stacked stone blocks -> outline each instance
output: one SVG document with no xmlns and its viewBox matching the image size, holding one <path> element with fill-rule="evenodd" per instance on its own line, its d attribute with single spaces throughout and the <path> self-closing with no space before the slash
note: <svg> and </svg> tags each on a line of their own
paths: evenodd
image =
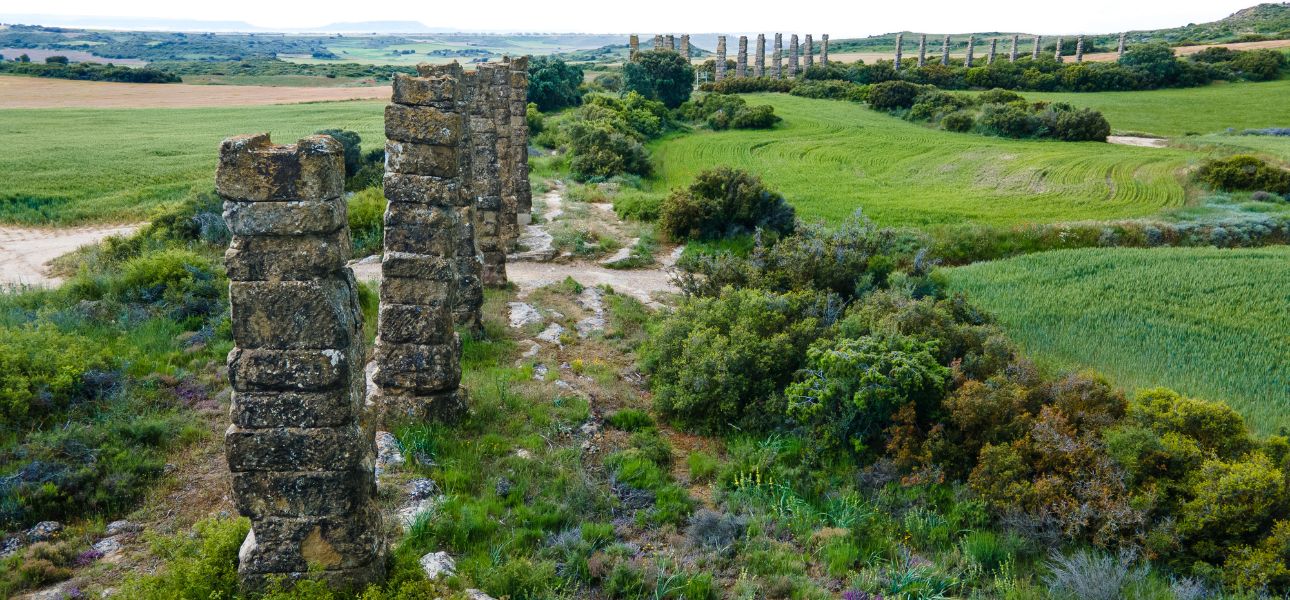
<svg viewBox="0 0 1290 600">
<path fill-rule="evenodd" d="M 267 134 L 233 137 L 222 142 L 215 186 L 224 203 L 224 217 L 233 237 L 225 258 L 230 282 L 232 332 L 235 346 L 227 359 L 233 391 L 230 426 L 226 434 L 226 456 L 233 479 L 234 503 L 239 513 L 253 521 L 239 554 L 239 577 L 246 592 L 260 592 L 275 579 L 321 578 L 332 589 L 358 589 L 383 577 L 385 548 L 382 520 L 375 502 L 374 431 L 364 416 L 363 336 L 356 282 L 345 264 L 351 251 L 344 191 L 343 151 L 339 143 L 327 136 L 307 137 L 292 145 L 273 145 Z"/>
</svg>

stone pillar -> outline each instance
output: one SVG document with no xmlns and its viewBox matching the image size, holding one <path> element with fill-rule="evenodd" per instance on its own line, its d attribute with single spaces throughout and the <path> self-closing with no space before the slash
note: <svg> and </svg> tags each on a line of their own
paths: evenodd
<svg viewBox="0 0 1290 600">
<path fill-rule="evenodd" d="M 268 134 L 232 137 L 222 142 L 215 186 L 224 203 L 224 219 L 233 237 L 225 258 L 230 285 L 231 320 L 234 348 L 227 358 L 233 393 L 225 449 L 237 512 L 251 519 L 251 530 L 240 549 L 238 575 L 245 592 L 262 591 L 275 578 L 319 577 L 329 588 L 359 590 L 384 576 L 385 541 L 381 515 L 376 503 L 374 430 L 364 414 L 364 340 L 355 279 L 345 264 L 351 252 L 344 187 L 343 148 L 330 136 L 311 136 L 290 145 L 273 145 Z"/>
<path fill-rule="evenodd" d="M 897 33 L 895 41 L 894 68 L 897 72 L 901 71 L 903 59 L 903 33 Z"/>
<path fill-rule="evenodd" d="M 656 52 L 663 49 L 663 38 L 661 34 L 656 34 L 653 39 L 653 48 Z"/>
<path fill-rule="evenodd" d="M 949 65 L 950 57 L 950 48 L 951 36 L 947 35 L 943 41 L 941 63 L 944 67 Z"/>
<path fill-rule="evenodd" d="M 829 63 L 829 34 L 822 34 L 821 51 L 821 65 L 827 67 Z"/>
<path fill-rule="evenodd" d="M 1014 63 L 1018 60 L 1018 55 L 1019 35 L 1014 34 L 1011 40 L 1010 53 L 1009 55 L 1010 59 L 1010 63 Z"/>
<path fill-rule="evenodd" d="M 1041 53 L 1042 43 L 1043 37 L 1038 35 L 1034 37 L 1033 45 L 1033 49 L 1032 60 L 1039 60 Z"/>
<path fill-rule="evenodd" d="M 771 77 L 775 79 L 779 79 L 783 77 L 783 72 L 782 67 L 783 57 L 782 34 L 777 32 L 774 36 L 774 41 L 772 57 Z"/>
<path fill-rule="evenodd" d="M 926 56 L 927 34 L 921 34 L 919 43 L 918 58 L 917 66 L 921 68 L 926 65 Z"/>
<path fill-rule="evenodd" d="M 629 38 L 629 60 L 632 61 L 636 60 L 639 50 L 639 36 L 633 33 Z"/>
<path fill-rule="evenodd" d="M 1057 62 L 1064 62 L 1064 57 L 1063 59 L 1062 52 L 1063 38 L 1060 36 L 1057 37 L 1055 48 L 1055 58 Z"/>
<path fill-rule="evenodd" d="M 674 52 L 677 50 L 675 36 L 672 34 L 667 34 L 665 37 L 664 48 L 670 51 Z"/>
<path fill-rule="evenodd" d="M 395 76 L 393 101 L 385 110 L 385 131 L 388 141 L 384 189 L 387 200 L 380 308 L 375 354 L 376 370 L 371 379 L 377 388 L 373 400 L 385 418 L 427 419 L 456 416 L 464 408 L 465 394 L 460 388 L 460 341 L 454 330 L 453 310 L 460 295 L 473 295 L 479 280 L 461 282 L 457 263 L 464 243 L 463 227 L 471 227 L 471 182 L 468 126 L 461 66 L 455 63 L 443 66 L 419 65 L 419 77 Z"/>
<path fill-rule="evenodd" d="M 973 35 L 969 36 L 966 54 L 965 65 L 968 69 L 973 67 L 974 58 L 975 36 Z"/>
<path fill-rule="evenodd" d="M 1084 47 L 1084 36 L 1080 35 L 1077 39 L 1077 43 L 1075 59 L 1077 63 L 1083 63 Z"/>
<path fill-rule="evenodd" d="M 796 34 L 792 34 L 790 38 L 788 68 L 787 77 L 791 79 L 797 76 L 799 62 L 798 37 Z"/>
<path fill-rule="evenodd" d="M 1121 59 L 1124 55 L 1126 50 L 1126 33 L 1122 32 L 1119 37 L 1117 54 Z"/>
<path fill-rule="evenodd" d="M 998 38 L 992 38 L 991 40 L 990 47 L 987 65 L 993 65 L 996 59 L 998 42 Z"/>
<path fill-rule="evenodd" d="M 470 218 L 461 229 L 462 240 L 458 250 L 458 275 L 463 284 L 459 289 L 454 315 L 457 324 L 477 329 L 479 321 L 475 314 L 475 303 L 482 305 L 482 287 L 471 285 L 476 277 L 484 285 L 500 285 L 505 283 L 505 253 L 502 249 L 504 201 L 502 183 L 510 166 L 505 156 L 510 149 L 510 127 L 501 120 L 509 117 L 509 60 L 499 63 L 480 63 L 474 72 L 464 72 L 464 93 L 468 124 L 468 170 L 463 190 L 470 200 L 462 215 L 469 213 Z M 475 253 L 479 254 L 481 266 L 477 269 L 471 264 L 466 237 L 468 227 Z M 478 297 L 467 297 L 465 292 L 480 289 Z"/>
<path fill-rule="evenodd" d="M 812 35 L 806 33 L 804 41 L 804 70 L 814 66 L 814 49 Z"/>
<path fill-rule="evenodd" d="M 736 71 L 736 77 L 743 78 L 747 77 L 748 56 L 748 41 L 747 36 L 739 36 L 738 43 Z"/>
<path fill-rule="evenodd" d="M 688 60 L 689 60 L 691 54 L 690 39 L 689 34 L 682 34 L 680 41 L 680 54 Z"/>
<path fill-rule="evenodd" d="M 512 175 L 514 182 L 515 208 L 506 215 L 506 243 L 505 248 L 508 252 L 516 248 L 522 227 L 531 222 L 532 202 L 528 146 L 529 142 L 529 131 L 526 117 L 528 101 L 527 94 L 529 82 L 529 56 L 512 59 L 509 80 L 511 97 L 509 115 L 511 132 L 512 160 L 514 164 Z"/>
<path fill-rule="evenodd" d="M 760 78 L 765 76 L 766 41 L 764 34 L 758 34 L 756 41 L 756 50 L 754 66 L 754 76 Z"/>
<path fill-rule="evenodd" d="M 714 81 L 720 81 L 724 79 L 726 70 L 726 36 L 718 36 L 717 41 L 716 56 L 714 64 Z"/>
</svg>

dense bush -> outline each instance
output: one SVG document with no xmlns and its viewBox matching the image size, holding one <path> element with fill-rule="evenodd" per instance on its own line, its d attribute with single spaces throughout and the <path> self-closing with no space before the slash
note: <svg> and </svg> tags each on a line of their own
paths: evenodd
<svg viewBox="0 0 1290 600">
<path fill-rule="evenodd" d="M 788 79 L 776 79 L 768 77 L 757 78 L 753 77 L 740 78 L 729 77 L 719 81 L 711 81 L 702 83 L 699 87 L 700 91 L 724 94 L 751 93 L 760 92 L 775 92 L 788 93 L 796 84 L 795 80 Z"/>
<path fill-rule="evenodd" d="M 888 81 L 872 85 L 869 89 L 868 102 L 875 110 L 889 111 L 911 108 L 920 94 L 928 90 L 927 87 L 904 81 Z"/>
<path fill-rule="evenodd" d="M 105 390 L 87 380 L 87 374 L 104 369 L 108 359 L 101 350 L 87 345 L 84 341 L 61 332 L 49 325 L 41 327 L 4 328 L 0 338 L 0 417 L 10 427 L 22 426 L 31 421 L 58 419 L 66 408 L 75 403 L 93 400 Z"/>
<path fill-rule="evenodd" d="M 329 129 L 316 132 L 317 134 L 330 136 L 343 146 L 345 173 L 347 178 L 355 175 L 360 167 L 362 159 L 361 142 L 361 137 L 358 133 L 348 130 Z"/>
<path fill-rule="evenodd" d="M 761 229 L 781 233 L 791 233 L 795 224 L 795 212 L 782 196 L 767 189 L 760 179 L 748 173 L 724 167 L 700 172 L 688 188 L 674 190 L 662 203 L 658 228 L 667 236 L 676 241 L 714 239 Z"/>
<path fill-rule="evenodd" d="M 709 93 L 694 101 L 688 102 L 679 107 L 678 112 L 682 117 L 690 121 L 703 121 L 714 130 L 723 130 L 728 128 L 745 129 L 759 129 L 770 128 L 781 119 L 774 114 L 773 107 L 766 105 L 749 107 L 744 99 L 736 95 Z"/>
<path fill-rule="evenodd" d="M 1256 157 L 1247 155 L 1237 155 L 1227 158 L 1206 160 L 1196 173 L 1197 179 L 1212 188 L 1229 191 L 1262 191 L 1285 195 L 1290 193 L 1290 171 L 1270 164 Z"/>
<path fill-rule="evenodd" d="M 694 85 L 695 77 L 694 70 L 687 59 L 674 52 L 667 50 L 652 50 L 638 53 L 636 58 L 625 65 L 623 72 L 623 89 L 630 92 L 637 92 L 647 99 L 660 101 L 669 108 L 676 108 L 688 100 Z"/>
<path fill-rule="evenodd" d="M 568 142 L 570 153 L 570 169 L 579 181 L 601 180 L 622 174 L 647 175 L 651 168 L 643 142 L 661 134 L 671 125 L 670 114 L 661 102 L 646 99 L 638 93 L 631 92 L 621 99 L 598 95 L 589 95 L 585 103 L 562 128 L 561 134 Z"/>
<path fill-rule="evenodd" d="M 1023 105 L 1013 104 L 988 104 L 982 107 L 978 123 L 982 130 L 988 133 L 1004 137 L 1018 138 L 1035 137 L 1042 131 L 1043 124 L 1038 115 Z"/>
<path fill-rule="evenodd" d="M 772 105 L 759 105 L 746 108 L 735 113 L 729 124 L 733 129 L 767 129 L 771 128 L 783 119 L 774 114 Z"/>
<path fill-rule="evenodd" d="M 1062 104 L 1056 104 L 1050 106 L 1047 112 L 1056 116 L 1055 121 L 1051 128 L 1052 136 L 1066 141 L 1105 141 L 1111 132 L 1110 124 L 1101 113 L 1092 109 L 1074 109 Z"/>
<path fill-rule="evenodd" d="M 788 92 L 793 95 L 810 98 L 844 100 L 855 102 L 863 102 L 867 100 L 869 90 L 868 87 L 841 80 L 827 80 L 817 81 L 808 79 L 797 82 Z"/>
<path fill-rule="evenodd" d="M 0 73 L 10 73 L 42 77 L 92 81 L 104 81 L 130 83 L 179 83 L 181 80 L 179 76 L 153 68 L 118 67 L 110 64 L 86 63 L 68 64 L 64 62 L 44 63 L 18 62 L 9 62 L 0 60 Z"/>
<path fill-rule="evenodd" d="M 585 78 L 581 67 L 569 64 L 558 58 L 550 56 L 535 56 L 530 59 L 529 74 L 528 101 L 536 104 L 540 110 L 547 112 L 578 105 L 581 100 L 581 93 L 579 89 Z"/>
</svg>

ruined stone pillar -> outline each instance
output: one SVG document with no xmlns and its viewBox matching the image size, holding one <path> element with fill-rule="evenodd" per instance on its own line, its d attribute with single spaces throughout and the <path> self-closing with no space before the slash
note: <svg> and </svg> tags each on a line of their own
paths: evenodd
<svg viewBox="0 0 1290 600">
<path fill-rule="evenodd" d="M 747 77 L 748 55 L 747 57 L 748 41 L 747 36 L 740 36 L 738 40 L 737 60 L 736 69 L 736 77 L 743 78 Z"/>
<path fill-rule="evenodd" d="M 1121 58 L 1123 57 L 1126 49 L 1126 33 L 1122 32 L 1119 37 L 1117 54 Z"/>
<path fill-rule="evenodd" d="M 633 33 L 629 38 L 629 61 L 635 61 L 639 52 L 639 36 Z"/>
<path fill-rule="evenodd" d="M 680 41 L 680 54 L 688 60 L 688 61 L 691 55 L 690 38 L 689 34 L 682 34 Z"/>
<path fill-rule="evenodd" d="M 973 67 L 974 58 L 975 36 L 973 35 L 969 36 L 966 54 L 965 65 L 968 69 Z"/>
<path fill-rule="evenodd" d="M 726 70 L 726 36 L 718 36 L 716 52 L 716 56 L 714 64 L 714 81 L 720 81 L 724 79 Z"/>
<path fill-rule="evenodd" d="M 1018 60 L 1018 55 L 1019 35 L 1014 34 L 1012 37 L 1010 51 L 1009 55 L 1010 59 L 1010 63 L 1014 63 Z"/>
<path fill-rule="evenodd" d="M 804 59 L 805 61 L 803 70 L 810 68 L 814 65 L 814 51 L 812 35 L 810 34 L 806 34 L 804 39 L 805 53 Z"/>
<path fill-rule="evenodd" d="M 1041 54 L 1042 42 L 1043 37 L 1038 35 L 1034 37 L 1033 46 L 1032 60 L 1038 60 Z"/>
<path fill-rule="evenodd" d="M 677 52 L 675 36 L 672 34 L 667 34 L 665 37 L 664 48 L 670 51 Z"/>
<path fill-rule="evenodd" d="M 942 49 L 941 64 L 948 67 L 950 60 L 950 48 L 951 36 L 946 35 L 944 39 Z"/>
<path fill-rule="evenodd" d="M 463 190 L 470 199 L 462 214 L 470 217 L 461 230 L 462 240 L 456 258 L 459 278 L 464 284 L 459 289 L 454 315 L 457 324 L 469 327 L 477 326 L 474 307 L 477 301 L 482 307 L 482 287 L 473 285 L 475 277 L 484 285 L 505 284 L 505 254 L 502 250 L 502 213 L 504 209 L 502 184 L 509 166 L 505 158 L 510 148 L 510 124 L 501 120 L 509 117 L 509 64 L 503 63 L 480 63 L 474 71 L 463 74 L 464 106 L 468 121 L 468 169 Z M 473 253 L 479 256 L 480 266 L 477 270 L 470 260 L 469 244 L 464 240 L 468 232 L 474 245 Z M 473 291 L 479 287 L 479 297 L 473 297 Z M 472 297 L 466 298 L 466 291 L 472 291 Z"/>
<path fill-rule="evenodd" d="M 754 66 L 754 76 L 760 78 L 765 76 L 765 34 L 758 34 L 756 42 L 756 50 Z"/>
<path fill-rule="evenodd" d="M 526 117 L 528 101 L 527 94 L 529 82 L 529 56 L 512 59 L 509 76 L 510 92 L 509 124 L 511 131 L 512 154 L 510 158 L 514 165 L 511 174 L 513 181 L 511 189 L 514 196 L 514 208 L 504 215 L 505 233 L 505 250 L 510 251 L 516 248 L 522 227 L 530 223 L 532 207 L 532 191 L 529 177 L 530 171 L 528 159 L 529 131 Z"/>
<path fill-rule="evenodd" d="M 796 77 L 799 63 L 798 37 L 796 34 L 792 34 L 790 38 L 788 68 L 787 77 L 791 79 Z"/>
<path fill-rule="evenodd" d="M 1080 35 L 1077 40 L 1076 52 L 1075 59 L 1077 63 L 1082 63 L 1084 55 L 1084 36 Z"/>
<path fill-rule="evenodd" d="M 470 206 L 473 196 L 469 157 L 471 148 L 461 66 L 455 63 L 443 66 L 419 65 L 419 77 L 395 76 L 392 103 L 385 108 L 385 132 L 388 140 L 384 190 L 387 201 L 378 334 L 375 353 L 376 370 L 371 379 L 377 388 L 373 401 L 385 418 L 438 418 L 454 416 L 464 408 L 464 391 L 460 389 L 460 340 L 454 330 L 453 314 L 460 295 L 474 296 L 479 280 L 460 281 L 460 259 L 466 238 L 461 229 L 473 227 Z"/>
<path fill-rule="evenodd" d="M 822 34 L 821 51 L 821 64 L 826 67 L 829 65 L 829 34 Z"/>
<path fill-rule="evenodd" d="M 224 219 L 233 237 L 225 257 L 230 284 L 231 322 L 234 347 L 227 360 L 233 392 L 225 449 L 238 513 L 251 519 L 251 529 L 239 552 L 238 576 L 245 592 L 261 592 L 274 579 L 320 578 L 329 588 L 359 590 L 384 576 L 385 542 L 381 516 L 376 503 L 374 430 L 364 416 L 364 357 L 362 319 L 354 276 L 345 265 L 351 251 L 344 187 L 343 147 L 330 136 L 308 136 L 291 145 L 272 145 L 268 134 L 232 137 L 222 142 L 215 186 L 224 203 Z"/>
<path fill-rule="evenodd" d="M 1056 40 L 1055 51 L 1055 58 L 1057 62 L 1063 62 L 1062 49 L 1063 39 L 1060 35 Z"/>
<path fill-rule="evenodd" d="M 919 45 L 917 66 L 921 68 L 926 65 L 926 53 L 927 35 L 923 33 L 920 37 Z"/>
<path fill-rule="evenodd" d="M 661 34 L 656 34 L 653 39 L 653 48 L 655 51 L 659 51 L 663 49 L 663 38 Z"/>
<path fill-rule="evenodd" d="M 993 65 L 996 59 L 998 42 L 998 38 L 992 38 L 991 40 L 990 47 L 987 65 Z"/>
<path fill-rule="evenodd" d="M 903 55 L 903 33 L 897 33 L 895 41 L 894 70 L 898 72 L 902 69 Z"/>
<path fill-rule="evenodd" d="M 781 79 L 783 75 L 782 66 L 783 57 L 782 36 L 781 32 L 774 35 L 774 41 L 772 57 L 771 77 L 775 79 Z"/>
</svg>

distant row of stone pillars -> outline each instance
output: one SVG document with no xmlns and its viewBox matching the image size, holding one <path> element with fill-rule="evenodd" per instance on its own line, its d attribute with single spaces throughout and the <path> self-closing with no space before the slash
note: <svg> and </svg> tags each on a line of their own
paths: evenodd
<svg viewBox="0 0 1290 600">
<path fill-rule="evenodd" d="M 667 50 L 678 53 L 687 58 L 691 55 L 690 35 L 686 34 L 679 35 L 679 49 L 677 45 L 677 37 L 671 34 L 667 35 L 655 35 L 653 39 L 653 46 L 654 50 Z M 634 34 L 629 37 L 629 60 L 635 61 L 639 53 L 639 36 Z"/>
<path fill-rule="evenodd" d="M 367 395 L 362 317 L 353 273 L 345 266 L 351 252 L 344 188 L 343 148 L 330 136 L 310 136 L 290 145 L 274 145 L 267 134 L 233 137 L 221 143 L 216 185 L 233 239 L 226 254 L 234 347 L 227 360 L 234 393 L 226 449 L 237 510 L 253 522 L 239 555 L 239 577 L 245 590 L 261 591 L 276 578 L 320 577 L 330 588 L 355 590 L 383 577 L 386 551 L 382 521 L 376 502 L 374 429 L 384 421 L 449 417 L 464 408 L 457 326 L 479 330 L 483 285 L 505 285 L 505 253 L 516 241 L 518 215 L 531 207 L 527 165 L 527 59 L 482 64 L 470 74 L 457 65 L 419 66 L 417 76 L 396 75 L 386 115 L 385 234 L 372 396 Z"/>
<path fill-rule="evenodd" d="M 735 77 L 742 78 L 748 77 L 795 78 L 801 69 L 808 69 L 815 65 L 815 48 L 812 34 L 805 34 L 804 46 L 799 46 L 799 36 L 792 33 L 789 44 L 786 69 L 784 65 L 783 34 L 775 33 L 770 65 L 768 70 L 766 59 L 766 39 L 764 34 L 758 34 L 756 39 L 755 56 L 751 71 L 748 67 L 748 36 L 739 36 L 736 63 Z M 720 81 L 726 78 L 727 70 L 727 55 L 726 36 L 718 36 L 714 66 L 714 81 Z M 824 33 L 821 37 L 820 54 L 820 64 L 826 67 L 829 63 L 829 35 Z"/>
<path fill-rule="evenodd" d="M 894 54 L 894 67 L 898 72 L 904 67 L 903 54 L 904 33 L 896 34 L 896 46 Z M 971 68 L 976 65 L 975 49 L 977 36 L 973 35 L 968 38 L 966 45 L 965 67 Z M 928 37 L 925 33 L 919 37 L 917 67 L 923 67 L 927 65 Z M 943 37 L 940 55 L 940 64 L 949 66 L 950 60 L 951 36 Z M 1013 34 L 1008 54 L 1009 62 L 1017 62 L 1019 55 L 1020 36 Z M 993 65 L 998 57 L 998 38 L 991 38 L 987 60 L 987 65 Z M 1033 60 L 1039 60 L 1042 50 L 1043 36 L 1035 35 L 1033 39 L 1031 56 Z M 1084 62 L 1085 35 L 1077 36 L 1075 62 Z M 1054 57 L 1059 62 L 1064 62 L 1063 47 L 1064 38 L 1059 36 L 1056 40 Z M 1126 50 L 1126 33 L 1120 33 L 1117 53 L 1122 58 Z"/>
</svg>

